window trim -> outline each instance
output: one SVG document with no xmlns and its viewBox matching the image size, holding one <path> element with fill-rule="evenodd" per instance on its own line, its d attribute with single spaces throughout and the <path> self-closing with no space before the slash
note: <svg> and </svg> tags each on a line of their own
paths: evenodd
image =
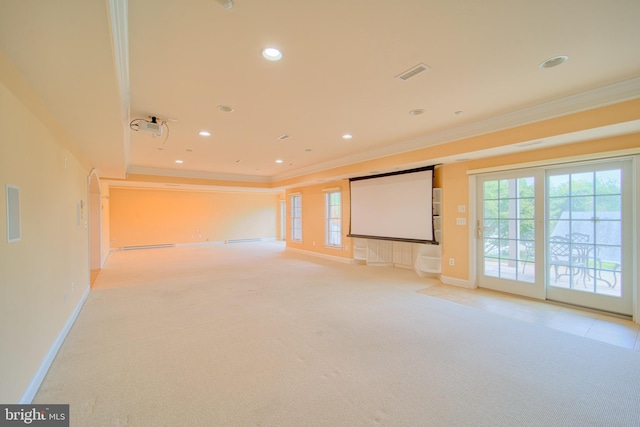
<svg viewBox="0 0 640 427">
<path fill-rule="evenodd" d="M 294 193 L 289 195 L 290 198 L 291 214 L 290 228 L 291 232 L 291 242 L 302 243 L 302 193 Z M 296 204 L 294 203 L 294 199 L 298 199 L 299 209 L 299 216 L 296 216 Z M 297 218 L 299 221 L 299 236 L 297 235 L 296 230 L 296 226 L 295 224 Z"/>
<path fill-rule="evenodd" d="M 343 209 L 342 196 L 342 192 L 340 188 L 333 188 L 322 190 L 325 194 L 325 246 L 328 248 L 335 248 L 342 249 L 343 245 L 342 231 L 343 229 L 342 223 L 343 215 L 342 216 Z M 339 211 L 340 209 L 339 217 L 335 218 L 330 218 L 331 207 L 330 200 L 332 194 L 338 194 L 340 198 L 339 203 Z M 330 243 L 331 237 L 330 238 L 331 233 L 330 226 L 331 220 L 339 220 L 339 231 L 338 229 L 339 242 L 336 244 Z"/>
</svg>

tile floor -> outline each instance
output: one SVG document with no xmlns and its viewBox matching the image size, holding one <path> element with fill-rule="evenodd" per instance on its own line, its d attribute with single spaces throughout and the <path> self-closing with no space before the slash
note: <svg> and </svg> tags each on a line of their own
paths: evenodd
<svg viewBox="0 0 640 427">
<path fill-rule="evenodd" d="M 438 283 L 419 292 L 423 294 L 444 299 L 527 322 L 540 324 L 556 329 L 619 346 L 640 351 L 640 325 L 630 320 L 593 311 L 583 310 L 549 302 L 539 301 L 485 289 L 469 289 Z"/>
</svg>

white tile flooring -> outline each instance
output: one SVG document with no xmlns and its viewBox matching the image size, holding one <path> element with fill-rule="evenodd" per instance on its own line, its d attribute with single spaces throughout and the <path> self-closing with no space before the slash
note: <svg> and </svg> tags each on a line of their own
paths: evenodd
<svg viewBox="0 0 640 427">
<path fill-rule="evenodd" d="M 540 301 L 484 289 L 468 289 L 439 283 L 419 292 L 423 294 L 444 299 L 527 322 L 539 324 L 577 335 L 640 351 L 640 325 L 628 319 L 591 311 L 566 306 L 549 302 Z"/>
</svg>

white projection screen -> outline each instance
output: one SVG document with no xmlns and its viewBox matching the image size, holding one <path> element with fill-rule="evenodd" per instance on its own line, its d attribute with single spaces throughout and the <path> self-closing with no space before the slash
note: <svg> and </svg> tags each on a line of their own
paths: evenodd
<svg viewBox="0 0 640 427">
<path fill-rule="evenodd" d="M 350 179 L 351 220 L 349 237 L 354 237 L 415 242 L 422 243 L 434 243 L 433 226 L 432 192 L 433 188 L 433 166 L 422 168 L 384 174 Z"/>
</svg>

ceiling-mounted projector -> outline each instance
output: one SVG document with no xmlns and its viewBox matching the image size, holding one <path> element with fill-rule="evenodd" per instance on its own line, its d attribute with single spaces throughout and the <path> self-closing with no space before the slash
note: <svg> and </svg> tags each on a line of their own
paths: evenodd
<svg viewBox="0 0 640 427">
<path fill-rule="evenodd" d="M 158 121 L 155 116 L 151 118 L 151 121 L 145 120 L 139 120 L 137 123 L 137 130 L 145 132 L 150 133 L 155 136 L 162 136 L 163 132 L 163 123 Z"/>
</svg>

